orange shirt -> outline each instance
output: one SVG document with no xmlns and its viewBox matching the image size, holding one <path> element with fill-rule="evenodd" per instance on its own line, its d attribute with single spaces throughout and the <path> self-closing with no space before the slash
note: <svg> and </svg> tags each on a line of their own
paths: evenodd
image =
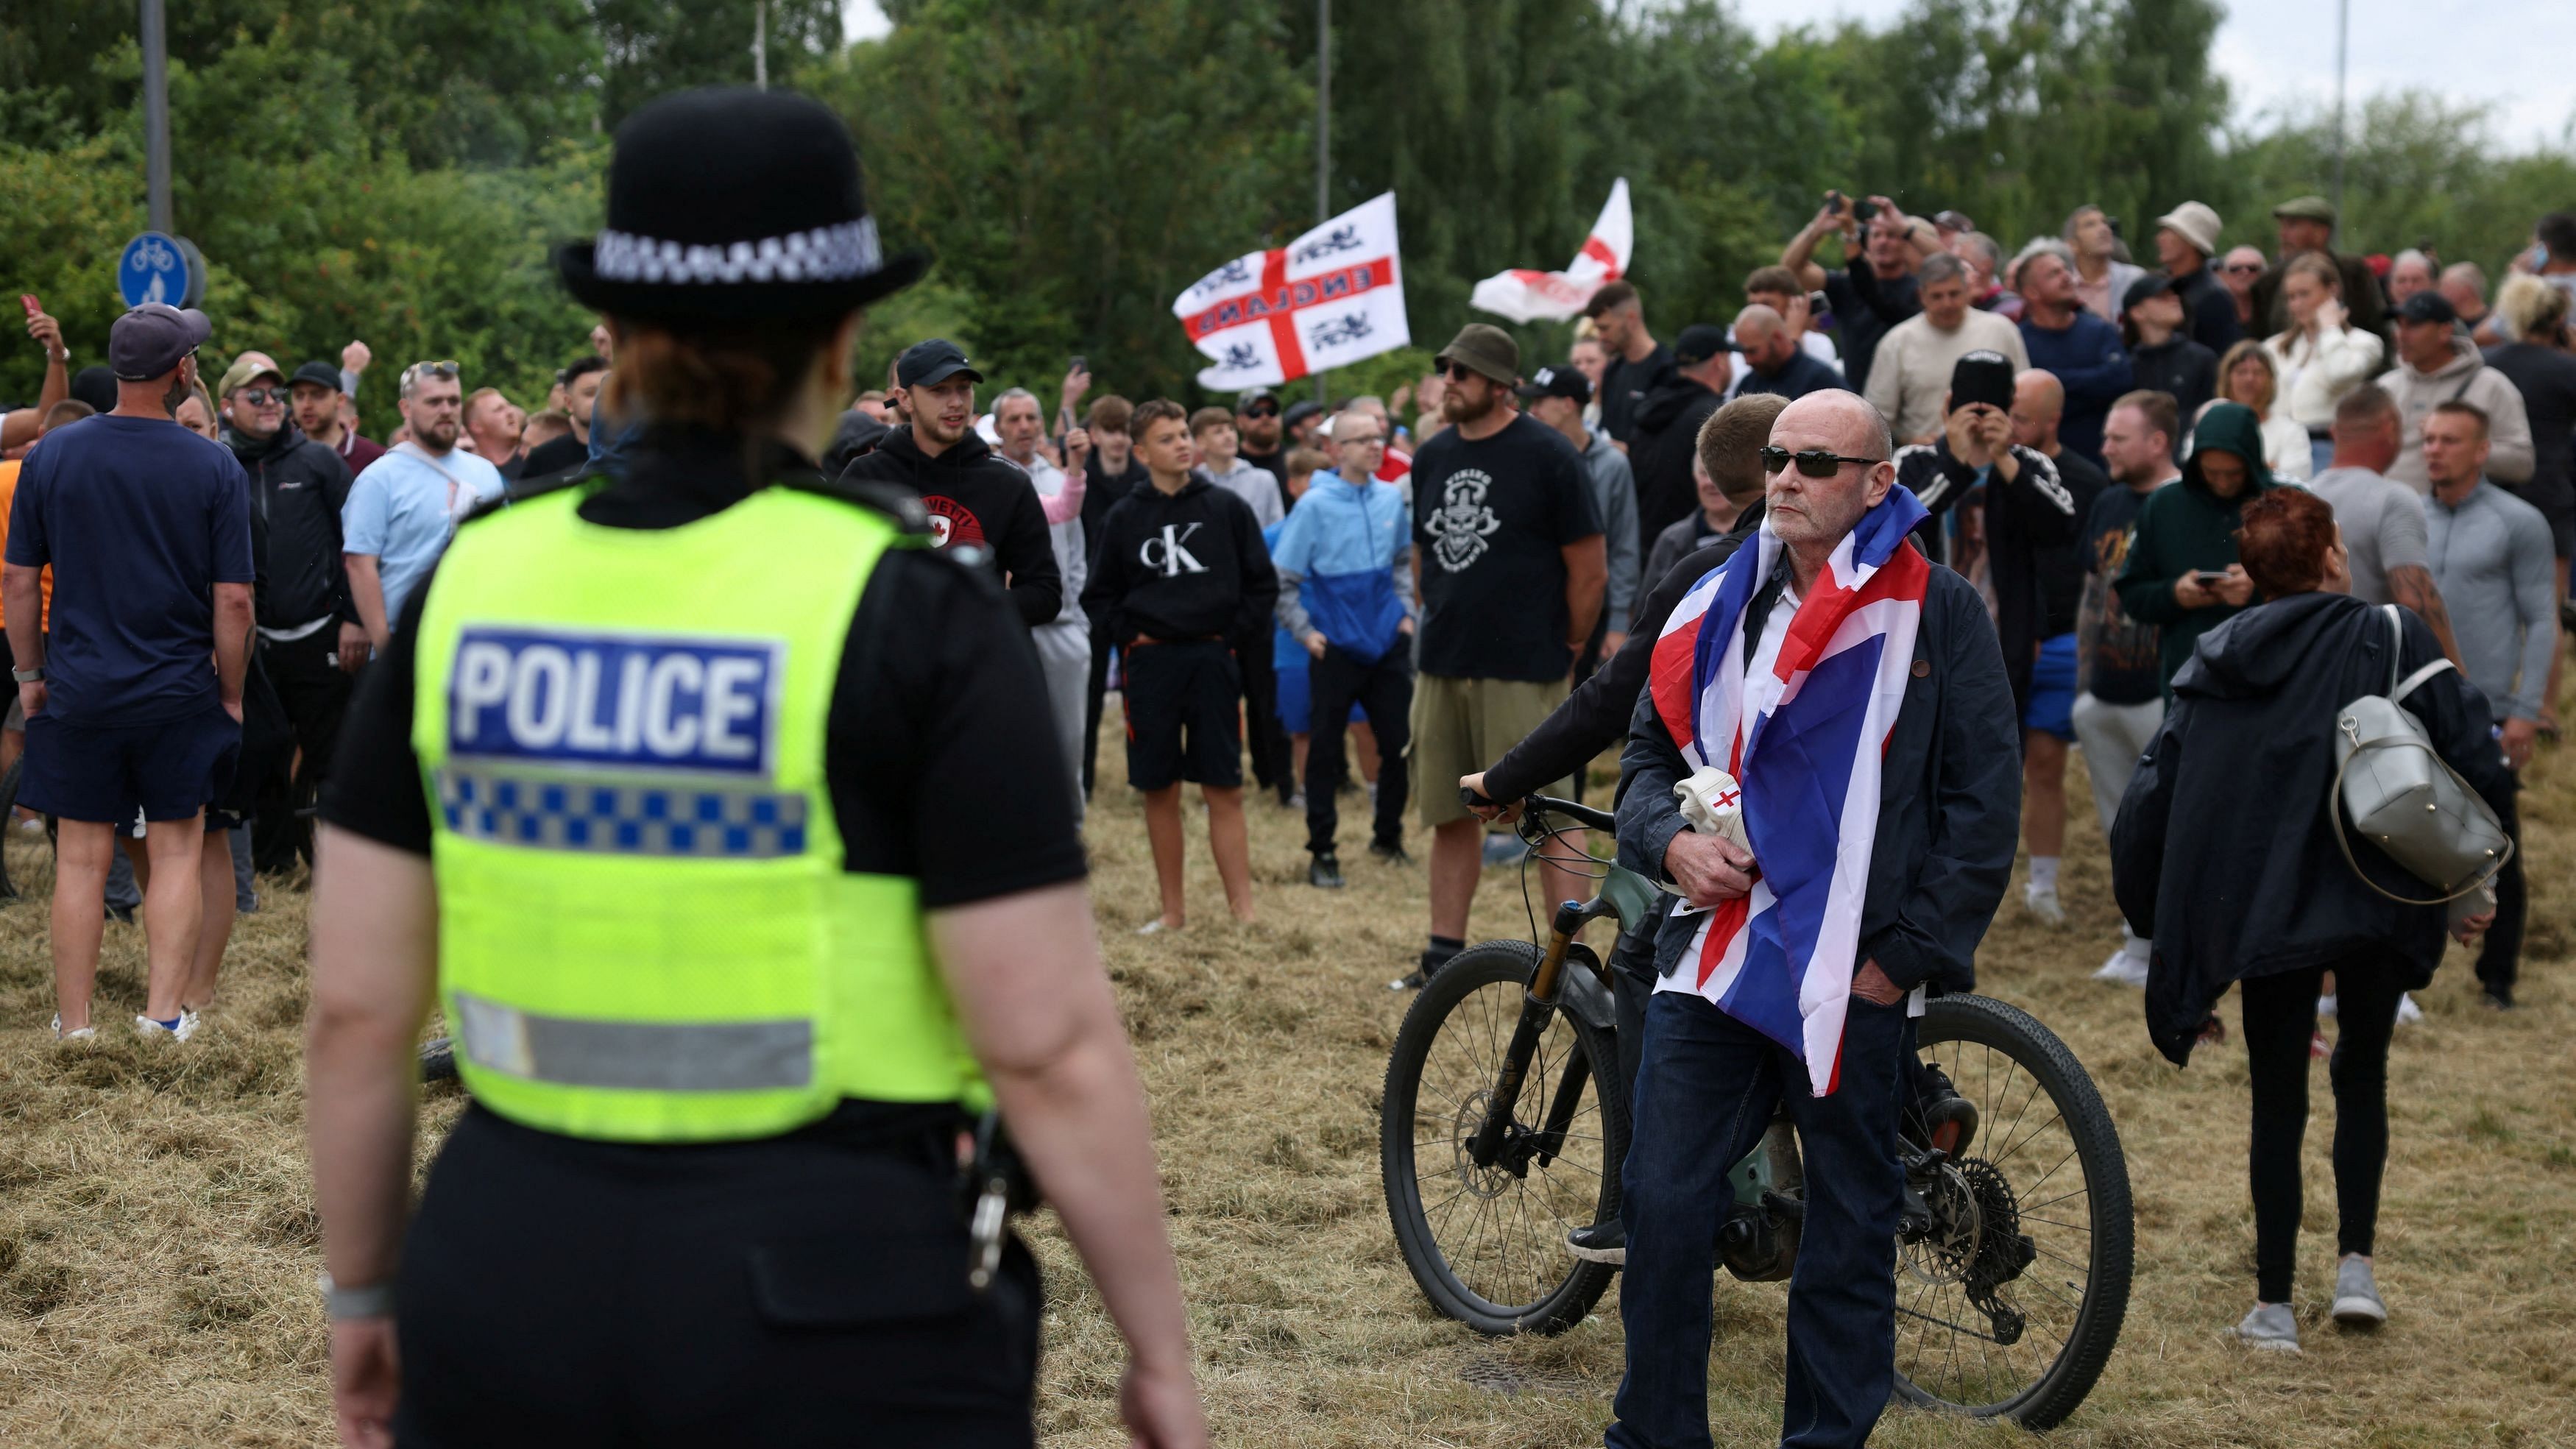
<svg viewBox="0 0 2576 1449">
<path fill-rule="evenodd" d="M 5 549 L 9 520 L 21 467 L 20 460 L 0 461 L 0 549 Z M 40 572 L 40 586 L 43 603 L 40 613 L 40 622 L 49 622 L 52 575 L 49 565 Z M 5 628 L 5 604 L 0 604 L 0 628 Z"/>
</svg>

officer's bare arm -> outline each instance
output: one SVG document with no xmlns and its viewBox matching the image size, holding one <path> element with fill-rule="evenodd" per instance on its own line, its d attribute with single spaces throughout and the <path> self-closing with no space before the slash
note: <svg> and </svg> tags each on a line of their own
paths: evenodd
<svg viewBox="0 0 2576 1449">
<path fill-rule="evenodd" d="M 1015 1141 L 1063 1222 L 1128 1345 L 1136 1390 L 1195 1401 L 1177 1272 L 1168 1239 L 1143 1090 L 1095 941 L 1087 888 L 1071 883 L 930 913 L 931 937 L 971 1047 L 989 1077 Z"/>
<path fill-rule="evenodd" d="M 398 1261 L 412 1168 L 418 1035 L 430 1009 L 435 983 L 436 921 L 430 859 L 324 824 L 319 833 L 311 915 L 311 1002 L 308 1020 L 308 1136 L 328 1269 L 339 1284 L 358 1288 L 391 1280 Z"/>
</svg>

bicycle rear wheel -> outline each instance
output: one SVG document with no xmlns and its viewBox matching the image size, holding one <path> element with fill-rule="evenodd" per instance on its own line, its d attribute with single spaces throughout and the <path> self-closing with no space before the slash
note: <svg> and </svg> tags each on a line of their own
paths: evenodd
<svg viewBox="0 0 2576 1449">
<path fill-rule="evenodd" d="M 1400 1251 L 1432 1306 L 1484 1334 L 1559 1333 L 1581 1320 L 1608 1287 L 1616 1268 L 1574 1259 L 1565 1246 L 1568 1233 L 1616 1212 L 1629 1126 L 1613 1035 L 1559 1009 L 1540 1040 L 1516 1102 L 1504 1157 L 1480 1168 L 1467 1149 L 1482 1122 L 1541 952 L 1528 942 L 1496 941 L 1469 948 L 1442 968 L 1411 1005 L 1394 1043 L 1384 1087 L 1380 1145 L 1385 1195 Z"/>
<path fill-rule="evenodd" d="M 1897 1391 L 1909 1402 L 1980 1417 L 2007 1417 L 2030 1429 L 2052 1428 L 2076 1408 L 2098 1380 L 2121 1329 L 2130 1287 L 2133 1245 L 2130 1189 L 2117 1132 L 2092 1082 L 2060 1039 L 2025 1012 L 1992 999 L 1972 995 L 1935 998 L 1919 1024 L 1921 1060 L 1942 1070 L 1978 1111 L 1977 1135 L 1924 1192 L 1934 1231 L 1899 1245 L 1896 1345 Z M 1908 1106 L 1902 1128 L 1912 1151 L 1929 1135 L 1916 1108 Z"/>
</svg>

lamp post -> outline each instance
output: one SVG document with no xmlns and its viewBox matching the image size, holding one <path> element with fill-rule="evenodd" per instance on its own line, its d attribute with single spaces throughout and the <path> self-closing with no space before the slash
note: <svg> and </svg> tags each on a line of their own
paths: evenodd
<svg viewBox="0 0 2576 1449">
<path fill-rule="evenodd" d="M 142 53 L 147 162 L 147 205 L 150 228 L 166 235 L 174 233 L 167 86 L 167 48 L 164 0 L 140 0 L 140 44 Z"/>
</svg>

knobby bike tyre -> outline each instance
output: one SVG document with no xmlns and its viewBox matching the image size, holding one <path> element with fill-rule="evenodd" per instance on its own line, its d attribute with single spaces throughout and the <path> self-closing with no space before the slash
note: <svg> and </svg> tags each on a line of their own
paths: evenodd
<svg viewBox="0 0 2576 1449">
<path fill-rule="evenodd" d="M 1385 1197 L 1399 1249 L 1417 1284 L 1437 1310 L 1485 1335 L 1560 1333 L 1583 1319 L 1613 1280 L 1615 1267 L 1578 1260 L 1565 1249 L 1565 1234 L 1619 1209 L 1619 1170 L 1629 1143 L 1628 1108 L 1619 1081 L 1615 1036 L 1560 1008 L 1537 1048 L 1513 1120 L 1540 1131 L 1574 1073 L 1577 1095 L 1561 1153 L 1544 1165 L 1531 1160 L 1524 1175 L 1475 1166 L 1465 1151 L 1508 1045 L 1541 952 L 1528 941 L 1496 941 L 1469 948 L 1443 967 L 1410 1005 L 1390 1054 L 1381 1109 L 1381 1155 Z"/>
<path fill-rule="evenodd" d="M 2020 1229 L 2033 1242 L 2033 1261 L 2001 1291 L 2028 1319 L 2025 1341 L 2007 1346 L 1953 1330 L 1945 1339 L 1934 1323 L 1983 1324 L 1958 1283 L 1943 1288 L 1934 1244 L 1900 1245 L 1897 1328 L 1897 1393 L 1910 1403 L 1985 1418 L 2007 1418 L 2033 1430 L 2051 1428 L 2075 1411 L 2099 1379 L 2120 1332 L 2130 1291 L 2134 1242 L 2129 1181 L 2115 1126 L 2089 1077 L 2059 1037 L 2017 1007 L 1984 997 L 1960 994 L 1933 999 L 1919 1025 L 1921 1058 L 1950 1072 L 1956 1090 L 1980 1107 L 1977 1135 L 1960 1156 L 1960 1167 L 1984 1163 L 1980 1181 L 2009 1195 Z M 1907 1129 L 1919 1142 L 1922 1123 L 1909 1117 Z"/>
</svg>

